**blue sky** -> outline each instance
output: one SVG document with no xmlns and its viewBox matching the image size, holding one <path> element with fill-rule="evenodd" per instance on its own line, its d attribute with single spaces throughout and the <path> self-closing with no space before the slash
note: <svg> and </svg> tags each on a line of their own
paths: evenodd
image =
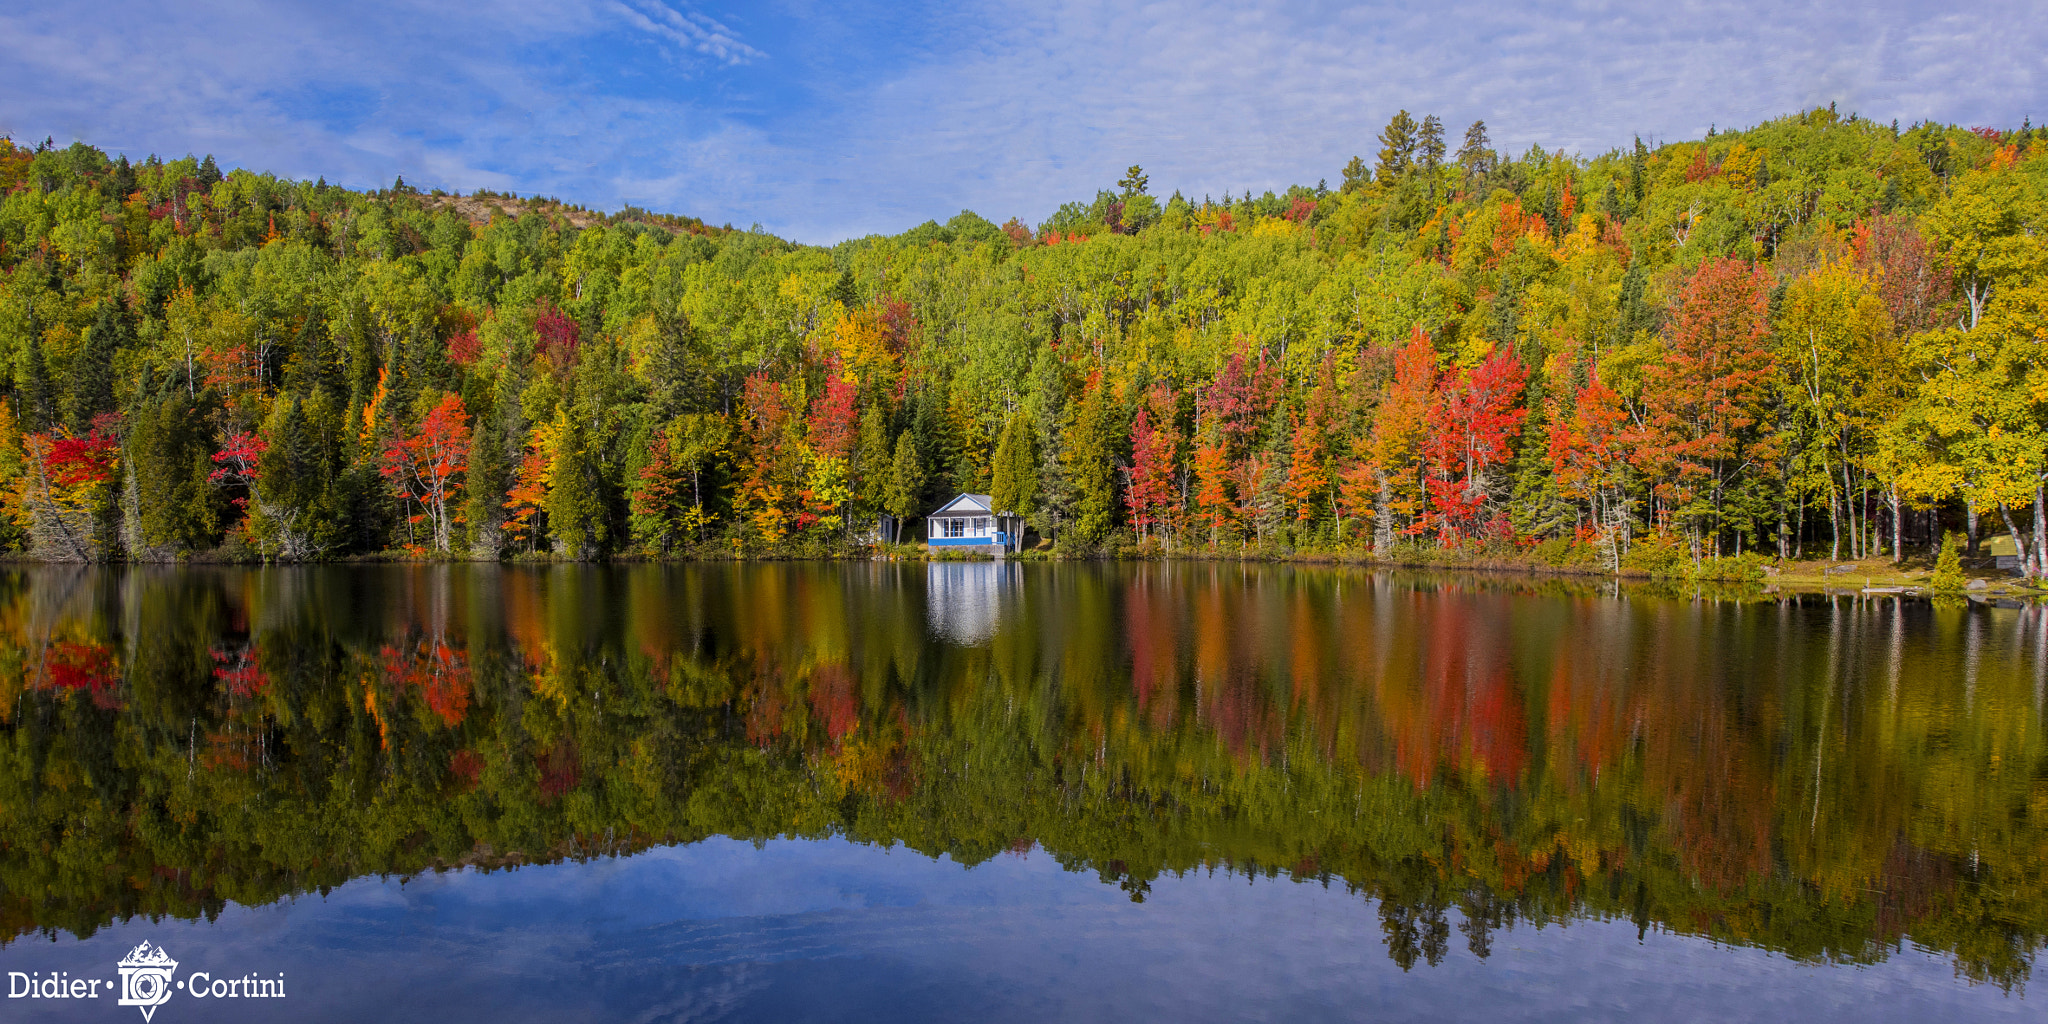
<svg viewBox="0 0 2048 1024">
<path fill-rule="evenodd" d="M 615 0 L 293 3 L 16 0 L 0 9 L 0 131 L 25 139 L 82 140 L 131 155 L 214 153 L 224 164 L 367 187 L 401 175 L 421 187 L 513 189 L 611 209 L 626 203 L 766 229 L 810 243 L 902 229 L 969 208 L 993 219 L 1043 220 L 1059 203 L 1110 185 L 1131 162 L 1146 166 L 1155 192 L 1224 193 L 1333 179 L 1397 108 L 1441 115 L 1456 134 L 1475 117 L 1487 120 L 1498 148 L 1520 152 L 1532 144 L 1593 154 L 1643 135 L 1676 139 L 1830 102 L 1875 118 L 2008 126 L 2043 116 L 2048 20 L 2029 2 L 1798 4 L 1740 0 L 1318 3 L 985 3 Z"/>
</svg>

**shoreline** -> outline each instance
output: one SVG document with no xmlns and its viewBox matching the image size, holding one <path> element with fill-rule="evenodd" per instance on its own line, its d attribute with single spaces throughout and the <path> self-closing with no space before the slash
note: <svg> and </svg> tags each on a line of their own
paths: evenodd
<svg viewBox="0 0 2048 1024">
<path fill-rule="evenodd" d="M 450 565 L 489 565 L 542 567 L 576 565 L 672 565 L 728 563 L 869 562 L 1078 564 L 1083 563 L 1228 563 L 1516 576 L 1742 589 L 1764 594 L 1809 593 L 1931 598 L 2048 599 L 2048 580 L 2032 581 L 1988 567 L 1989 558 L 1965 559 L 1966 590 L 1942 596 L 1926 586 L 1933 559 L 1918 555 L 1896 564 L 1883 558 L 1843 561 L 1825 559 L 1752 561 L 1744 564 L 1763 565 L 1759 577 L 1727 578 L 1691 573 L 1658 573 L 1625 566 L 1618 571 L 1581 565 L 1552 565 L 1540 561 L 1481 556 L 1458 558 L 1379 558 L 1368 554 L 1171 552 L 1064 555 L 1041 551 L 1000 559 L 989 557 L 934 556 L 906 545 L 890 550 L 833 554 L 779 553 L 655 555 L 631 554 L 592 559 L 521 556 L 493 558 L 453 556 L 426 559 L 406 551 L 378 552 L 328 560 L 289 562 L 263 558 L 200 557 L 83 562 L 34 558 L 22 553 L 0 554 L 0 565 L 23 567 L 149 567 L 172 568 L 285 566 Z"/>
</svg>

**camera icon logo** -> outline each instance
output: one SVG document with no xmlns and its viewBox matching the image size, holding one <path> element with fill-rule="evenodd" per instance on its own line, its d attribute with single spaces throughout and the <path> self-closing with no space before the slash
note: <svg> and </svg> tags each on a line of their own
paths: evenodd
<svg viewBox="0 0 2048 1024">
<path fill-rule="evenodd" d="M 156 1009 L 171 998 L 178 963 L 160 947 L 144 940 L 117 964 L 121 979 L 121 993 L 117 1005 L 138 1007 L 147 1023 Z"/>
</svg>

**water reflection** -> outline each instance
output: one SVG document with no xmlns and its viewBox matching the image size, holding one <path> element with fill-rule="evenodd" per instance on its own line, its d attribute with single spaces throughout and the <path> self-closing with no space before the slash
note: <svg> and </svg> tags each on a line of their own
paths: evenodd
<svg viewBox="0 0 2048 1024">
<path fill-rule="evenodd" d="M 985 643 L 996 633 L 1006 599 L 1013 601 L 1022 566 L 998 561 L 975 561 L 971 562 L 933 562 L 927 564 L 926 606 L 933 633 L 949 642 L 969 646 Z"/>
<path fill-rule="evenodd" d="M 1374 900 L 1388 953 L 1404 968 L 1440 963 L 1455 944 L 1485 958 L 1503 929 L 1600 917 L 1838 964 L 1883 960 L 1905 939 L 1943 954 L 1968 980 L 2023 983 L 2048 924 L 2048 755 L 2042 740 L 2048 625 L 2040 609 L 1944 608 L 1886 598 L 1721 599 L 1587 586 L 1214 566 L 1069 567 L 942 565 L 35 571 L 0 572 L 0 934 L 79 933 L 137 914 L 195 917 L 376 874 L 586 858 L 702 839 L 845 836 L 978 863 L 1033 844 L 1143 901 L 1162 874 L 1205 869 L 1323 880 Z"/>
</svg>

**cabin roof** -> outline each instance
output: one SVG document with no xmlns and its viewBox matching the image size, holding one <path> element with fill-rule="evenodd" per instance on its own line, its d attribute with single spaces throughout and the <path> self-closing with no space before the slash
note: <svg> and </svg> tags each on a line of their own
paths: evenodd
<svg viewBox="0 0 2048 1024">
<path fill-rule="evenodd" d="M 928 516 L 975 512 L 985 514 L 993 514 L 993 504 L 991 496 L 966 493 L 961 493 L 933 512 Z"/>
</svg>

